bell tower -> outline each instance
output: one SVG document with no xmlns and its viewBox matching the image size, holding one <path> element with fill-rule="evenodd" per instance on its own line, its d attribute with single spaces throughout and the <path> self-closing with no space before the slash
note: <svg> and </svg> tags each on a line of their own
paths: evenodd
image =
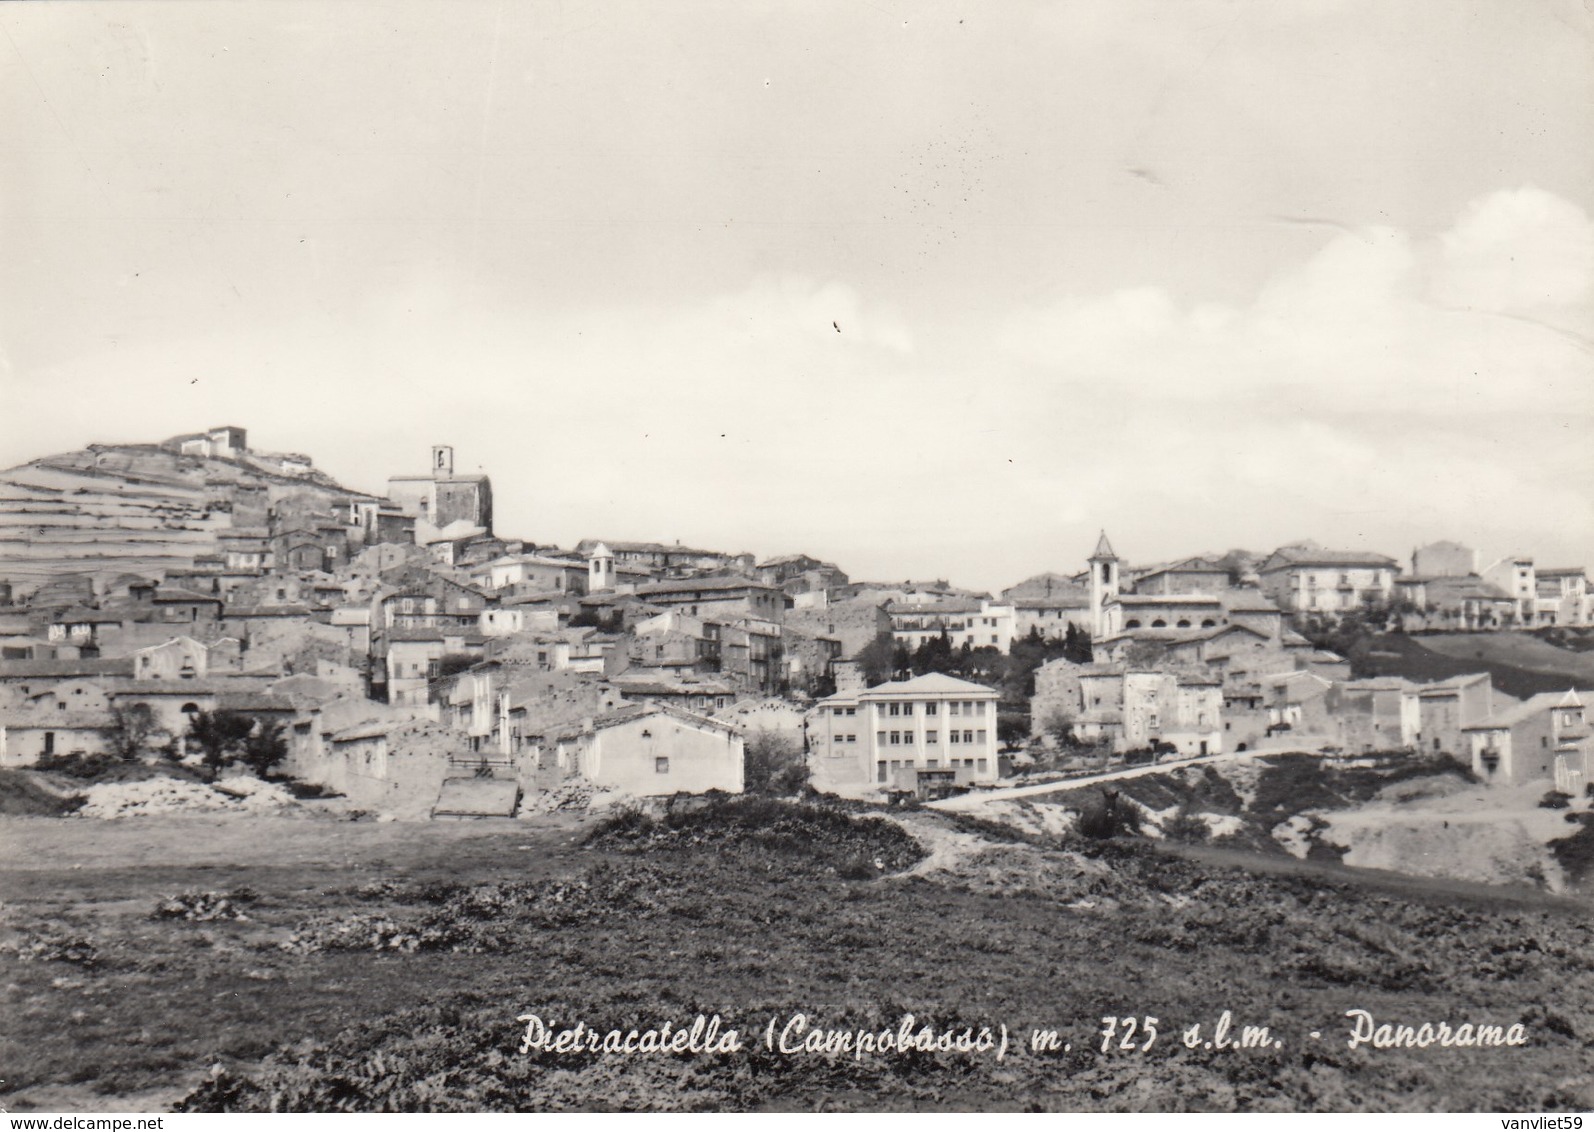
<svg viewBox="0 0 1594 1132">
<path fill-rule="evenodd" d="M 1113 550 L 1103 529 L 1095 550 L 1089 559 L 1090 575 L 1090 603 L 1092 634 L 1093 640 L 1100 640 L 1112 634 L 1112 618 L 1107 609 L 1108 602 L 1117 597 L 1120 591 L 1120 562 Z"/>
<path fill-rule="evenodd" d="M 444 478 L 453 476 L 453 464 L 454 456 L 452 447 L 445 445 L 433 445 L 432 450 L 431 473 L 434 478 Z"/>
<path fill-rule="evenodd" d="M 594 592 L 613 589 L 616 584 L 615 558 L 611 550 L 602 542 L 593 548 L 588 557 L 588 592 Z"/>
</svg>

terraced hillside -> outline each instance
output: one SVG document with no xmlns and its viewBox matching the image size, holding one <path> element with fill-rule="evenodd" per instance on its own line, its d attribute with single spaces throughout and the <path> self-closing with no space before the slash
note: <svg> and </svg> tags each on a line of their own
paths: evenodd
<svg viewBox="0 0 1594 1132">
<path fill-rule="evenodd" d="M 53 576 L 102 570 L 146 573 L 191 566 L 197 556 L 216 552 L 215 532 L 232 527 L 240 489 L 264 489 L 267 499 L 308 492 L 324 496 L 329 506 L 362 493 L 351 492 L 319 473 L 293 477 L 272 473 L 256 459 L 231 460 L 181 456 L 154 446 L 94 446 L 82 451 L 47 457 L 0 473 L 0 574 L 24 592 Z"/>
</svg>

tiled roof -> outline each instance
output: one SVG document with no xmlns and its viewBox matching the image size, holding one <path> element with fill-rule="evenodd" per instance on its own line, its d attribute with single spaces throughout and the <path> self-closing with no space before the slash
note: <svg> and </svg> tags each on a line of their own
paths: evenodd
<svg viewBox="0 0 1594 1132">
<path fill-rule="evenodd" d="M 101 675 L 132 677 L 134 662 L 131 657 L 120 658 L 12 660 L 0 660 L 0 678 L 9 677 L 68 677 Z"/>
<path fill-rule="evenodd" d="M 1291 546 L 1277 549 L 1259 568 L 1259 573 L 1268 573 L 1287 568 L 1320 566 L 1325 567 L 1348 567 L 1391 568 L 1396 565 L 1395 560 L 1385 555 L 1362 551 L 1342 551 L 1313 547 Z"/>
<path fill-rule="evenodd" d="M 615 726 L 636 721 L 656 715 L 665 715 L 695 726 L 739 735 L 739 728 L 724 721 L 681 709 L 673 705 L 647 703 L 643 704 L 630 704 L 593 717 L 590 728 L 594 732 Z M 574 738 L 587 732 L 587 728 L 581 723 L 569 724 L 549 734 L 547 738 L 557 740 Z"/>
<path fill-rule="evenodd" d="M 1541 713 L 1562 707 L 1578 708 L 1584 706 L 1574 690 L 1563 692 L 1546 692 L 1537 694 L 1524 701 L 1486 719 L 1464 726 L 1462 730 L 1485 730 L 1510 727 L 1527 720 Z"/>
<path fill-rule="evenodd" d="M 205 602 L 217 604 L 223 604 L 223 600 L 218 596 L 175 587 L 163 587 L 157 588 L 153 596 L 154 602 Z"/>
<path fill-rule="evenodd" d="M 638 586 L 636 592 L 642 596 L 694 592 L 730 591 L 750 588 L 771 592 L 774 588 L 750 578 L 737 575 L 727 575 L 665 581 Z"/>
<path fill-rule="evenodd" d="M 895 602 L 886 603 L 887 612 L 896 615 L 950 615 L 979 613 L 982 607 L 980 603 L 966 600 L 952 600 L 938 603 L 909 603 L 899 604 Z"/>
<path fill-rule="evenodd" d="M 1219 605 L 1223 604 L 1219 597 L 1206 594 L 1120 594 L 1114 599 L 1117 603 L 1128 606 L 1181 605 Z"/>
<path fill-rule="evenodd" d="M 998 693 L 989 687 L 940 673 L 930 673 L 906 680 L 882 684 L 866 690 L 862 695 L 866 697 L 886 697 L 949 694 L 997 697 Z"/>
</svg>

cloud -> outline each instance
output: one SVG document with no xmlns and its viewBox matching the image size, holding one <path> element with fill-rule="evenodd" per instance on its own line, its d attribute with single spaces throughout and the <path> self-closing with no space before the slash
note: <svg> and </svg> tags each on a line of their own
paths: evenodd
<svg viewBox="0 0 1594 1132">
<path fill-rule="evenodd" d="M 1575 327 L 1594 280 L 1594 226 L 1577 207 L 1536 189 L 1494 194 L 1471 204 L 1452 229 L 1429 241 L 1384 226 L 1339 233 L 1305 262 L 1269 281 L 1248 305 L 1180 304 L 1160 288 L 1129 289 L 1098 297 L 1068 297 L 1014 314 L 997 333 L 998 348 L 1017 362 L 1085 380 L 1105 382 L 1134 402 L 1224 403 L 1267 419 L 1283 412 L 1333 419 L 1375 409 L 1452 418 L 1528 410 L 1537 398 L 1584 394 L 1564 407 L 1588 410 L 1589 354 Z"/>
<path fill-rule="evenodd" d="M 1515 313 L 1572 307 L 1589 302 L 1594 281 L 1594 228 L 1579 208 L 1549 193 L 1530 188 L 1495 193 L 1470 204 L 1456 225 L 1440 237 L 1441 257 L 1431 279 L 1430 294 L 1439 304 L 1500 313 Z"/>
<path fill-rule="evenodd" d="M 1417 531 L 1463 538 L 1507 537 L 1586 549 L 1594 536 L 1594 356 L 1587 333 L 1587 302 L 1594 287 L 1594 226 L 1581 210 L 1551 194 L 1531 188 L 1492 193 L 1469 204 L 1448 231 L 1429 238 L 1382 226 L 1339 232 L 1306 260 L 1270 279 L 1247 304 L 1183 303 L 1156 286 L 1092 296 L 1067 296 L 1017 312 L 995 331 L 996 350 L 1046 399 L 1034 418 L 1086 418 L 1097 465 L 1074 482 L 1100 504 L 1103 523 L 1117 510 L 1151 537 L 1159 525 L 1186 525 L 1198 513 L 1211 529 L 1312 530 L 1325 540 L 1383 543 L 1397 551 Z"/>
</svg>

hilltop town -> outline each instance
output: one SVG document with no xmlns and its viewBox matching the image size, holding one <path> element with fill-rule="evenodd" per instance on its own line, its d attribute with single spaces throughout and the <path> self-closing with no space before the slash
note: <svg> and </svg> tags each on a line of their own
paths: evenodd
<svg viewBox="0 0 1594 1132">
<path fill-rule="evenodd" d="M 243 428 L 227 425 L 149 445 L 98 445 L 10 470 L 0 483 L 0 765 L 47 768 L 100 760 L 243 767 L 347 800 L 356 810 L 400 818 L 517 814 L 606 795 L 641 800 L 744 790 L 776 769 L 787 785 L 860 798 L 938 797 L 1088 770 L 1251 752 L 1309 752 L 1336 759 L 1377 752 L 1456 762 L 1488 785 L 1540 783 L 1571 798 L 1584 796 L 1594 744 L 1585 721 L 1584 676 L 1443 645 L 1485 633 L 1542 646 L 1584 640 L 1594 606 L 1583 567 L 1546 566 L 1523 554 L 1486 562 L 1459 541 L 1416 548 L 1405 565 L 1386 554 L 1305 544 L 1150 564 L 1121 556 L 1108 536 L 993 596 L 939 580 L 860 582 L 837 565 L 796 552 L 775 556 L 601 537 L 558 548 L 496 531 L 490 477 L 456 472 L 453 448 L 434 446 L 425 469 L 392 475 L 380 496 L 347 489 L 316 469 L 311 456 L 254 451 Z M 1429 664 L 1401 667 L 1416 640 Z"/>
</svg>

